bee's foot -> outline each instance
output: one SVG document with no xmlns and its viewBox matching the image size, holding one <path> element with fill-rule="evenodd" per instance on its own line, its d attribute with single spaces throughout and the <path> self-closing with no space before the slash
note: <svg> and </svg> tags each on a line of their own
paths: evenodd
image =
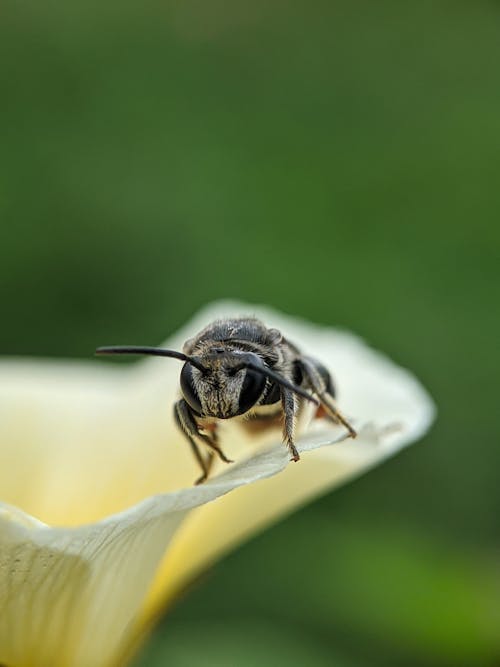
<svg viewBox="0 0 500 667">
<path fill-rule="evenodd" d="M 228 458 L 222 451 L 218 451 L 219 456 L 220 460 L 228 464 L 233 463 L 234 463 L 234 460 Z"/>
</svg>

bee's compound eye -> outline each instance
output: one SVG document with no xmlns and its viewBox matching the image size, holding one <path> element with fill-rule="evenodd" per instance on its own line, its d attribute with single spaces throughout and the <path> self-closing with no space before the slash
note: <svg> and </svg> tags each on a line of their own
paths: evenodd
<svg viewBox="0 0 500 667">
<path fill-rule="evenodd" d="M 266 383 L 266 377 L 261 373 L 255 371 L 247 367 L 239 398 L 239 414 L 242 414 L 248 411 L 257 401 L 263 393 Z"/>
<path fill-rule="evenodd" d="M 189 363 L 185 363 L 182 369 L 180 377 L 180 382 L 181 388 L 184 398 L 189 405 L 196 413 L 201 414 L 202 410 L 201 404 L 198 393 L 195 387 L 193 377 L 193 366 Z"/>
</svg>

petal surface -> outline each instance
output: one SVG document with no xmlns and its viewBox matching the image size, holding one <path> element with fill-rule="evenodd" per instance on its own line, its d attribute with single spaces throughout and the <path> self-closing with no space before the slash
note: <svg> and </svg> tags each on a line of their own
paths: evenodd
<svg viewBox="0 0 500 667">
<path fill-rule="evenodd" d="M 204 485 L 150 498 L 128 510 L 94 524 L 73 528 L 51 528 L 18 509 L 4 504 L 0 505 L 0 663 L 14 667 L 106 667 L 122 663 L 121 658 L 130 641 L 130 630 L 159 563 L 186 516 L 198 508 L 239 487 L 262 480 L 283 470 L 287 464 L 287 454 L 281 446 L 274 446 L 233 467 Z M 175 580 L 177 573 L 167 568 L 164 575 Z"/>
</svg>

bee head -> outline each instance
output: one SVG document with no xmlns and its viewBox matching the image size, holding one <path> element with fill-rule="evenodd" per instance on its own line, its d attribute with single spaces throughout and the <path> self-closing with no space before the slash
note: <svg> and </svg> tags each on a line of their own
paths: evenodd
<svg viewBox="0 0 500 667">
<path fill-rule="evenodd" d="M 257 404 L 264 392 L 267 381 L 266 375 L 262 371 L 264 364 L 257 354 L 239 354 L 235 353 L 227 354 L 223 348 L 213 348 L 210 353 L 202 357 L 202 362 L 205 367 L 203 372 L 188 362 L 184 363 L 181 373 L 180 382 L 183 395 L 186 401 L 195 412 L 200 415 L 226 419 L 244 414 Z"/>
</svg>

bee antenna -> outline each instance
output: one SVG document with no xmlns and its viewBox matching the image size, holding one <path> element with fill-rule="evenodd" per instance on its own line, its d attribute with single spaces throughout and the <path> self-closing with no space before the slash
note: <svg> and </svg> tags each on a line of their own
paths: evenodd
<svg viewBox="0 0 500 667">
<path fill-rule="evenodd" d="M 95 353 L 96 355 L 113 354 L 133 354 L 159 356 L 173 358 L 190 363 L 203 373 L 207 372 L 209 370 L 195 358 L 173 350 L 162 348 L 143 346 L 106 346 L 97 348 Z"/>
<path fill-rule="evenodd" d="M 300 387 L 291 382 L 281 375 L 273 371 L 268 367 L 260 363 L 258 363 L 252 360 L 246 360 L 240 364 L 242 368 L 249 368 L 266 376 L 280 385 L 287 388 L 297 394 L 303 397 L 313 403 L 319 406 L 319 402 L 308 392 Z"/>
</svg>

